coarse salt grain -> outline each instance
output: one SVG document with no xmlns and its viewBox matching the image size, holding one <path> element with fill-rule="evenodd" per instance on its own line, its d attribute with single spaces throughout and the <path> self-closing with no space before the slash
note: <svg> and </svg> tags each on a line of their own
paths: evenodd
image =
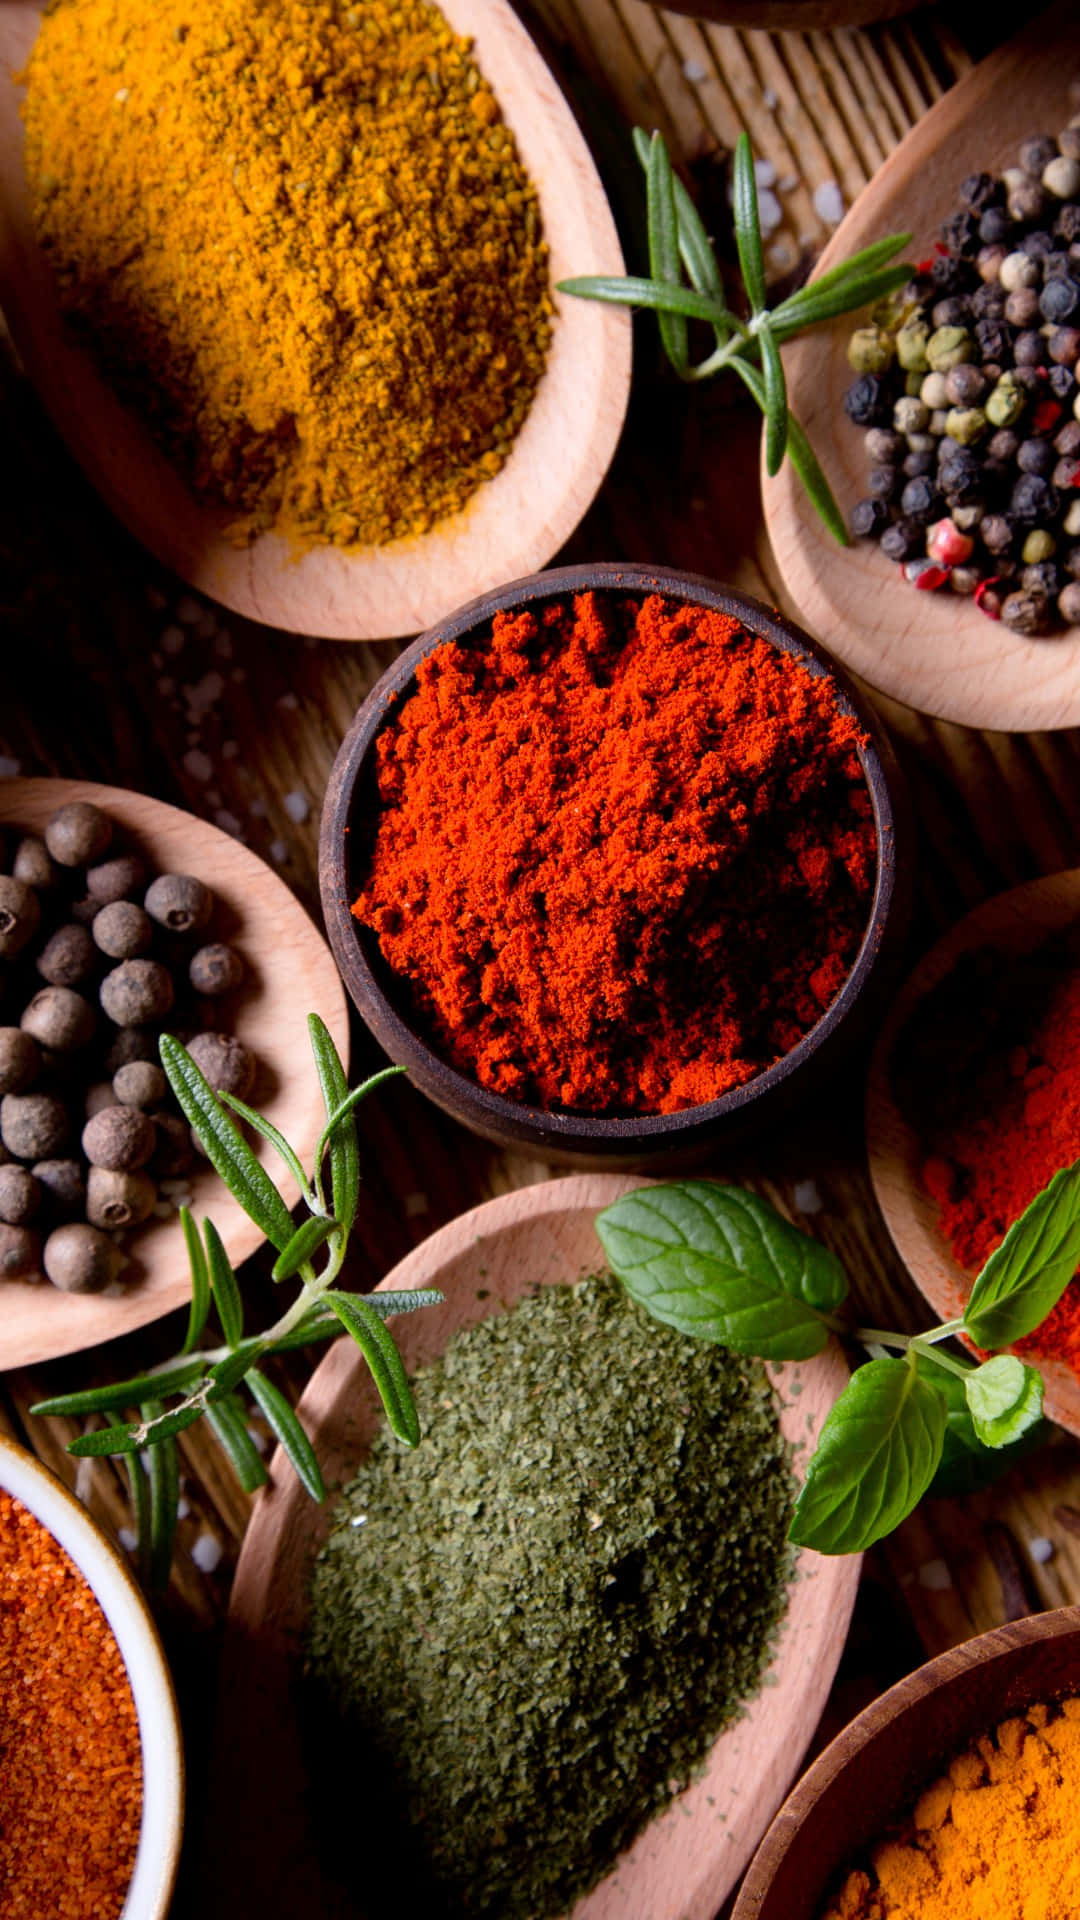
<svg viewBox="0 0 1080 1920">
<path fill-rule="evenodd" d="M 1052 1558 L 1055 1552 L 1054 1543 L 1048 1538 L 1044 1536 L 1038 1536 L 1031 1539 L 1029 1543 L 1029 1551 L 1033 1560 L 1039 1564 L 1044 1564 Z"/>
<path fill-rule="evenodd" d="M 298 790 L 294 790 L 284 795 L 283 804 L 286 813 L 291 821 L 295 824 L 300 825 L 306 822 L 310 814 L 310 803 L 305 794 Z"/>
<path fill-rule="evenodd" d="M 923 1564 L 918 1570 L 918 1582 L 923 1588 L 932 1591 L 945 1591 L 951 1589 L 953 1585 L 952 1575 L 946 1563 L 940 1559 L 933 1559 Z"/>
<path fill-rule="evenodd" d="M 160 647 L 165 654 L 174 655 L 182 651 L 185 644 L 186 638 L 183 628 L 174 624 L 165 628 L 159 638 Z"/>
<path fill-rule="evenodd" d="M 777 176 L 777 170 L 773 162 L 767 159 L 757 159 L 754 163 L 754 171 L 756 183 L 759 188 L 770 188 L 775 184 Z"/>
<path fill-rule="evenodd" d="M 807 1215 L 817 1214 L 823 1210 L 824 1204 L 821 1194 L 815 1181 L 810 1179 L 795 1182 L 793 1189 L 793 1202 L 798 1211 Z"/>
<path fill-rule="evenodd" d="M 242 838 L 242 824 L 235 814 L 224 808 L 218 808 L 214 814 L 214 822 L 223 831 L 235 838 Z"/>
<path fill-rule="evenodd" d="M 276 705 L 280 710 L 295 711 L 299 706 L 299 701 L 295 693 L 288 691 L 277 697 Z"/>
<path fill-rule="evenodd" d="M 223 1549 L 219 1541 L 208 1532 L 199 1535 L 191 1548 L 191 1558 L 197 1569 L 205 1574 L 212 1574 L 220 1564 L 223 1557 Z"/>
<path fill-rule="evenodd" d="M 122 1527 L 118 1529 L 117 1538 L 120 1545 L 126 1552 L 131 1553 L 136 1550 L 138 1542 L 137 1534 L 132 1528 Z"/>
<path fill-rule="evenodd" d="M 16 777 L 22 772 L 22 760 L 9 755 L 0 754 L 0 778 L 11 778 Z"/>
<path fill-rule="evenodd" d="M 705 80 L 708 76 L 708 69 L 699 61 L 692 59 L 687 59 L 683 64 L 682 70 L 685 78 L 693 84 L 697 84 Z"/>
<path fill-rule="evenodd" d="M 213 771 L 213 763 L 205 752 L 198 748 L 193 748 L 184 754 L 182 764 L 191 777 L 197 781 L 204 784 L 210 781 Z"/>
<path fill-rule="evenodd" d="M 270 844 L 269 850 L 272 860 L 277 864 L 285 864 L 289 858 L 289 849 L 287 843 L 280 839 L 275 839 Z"/>
<path fill-rule="evenodd" d="M 761 231 L 766 234 L 773 231 L 783 222 L 783 212 L 779 200 L 771 190 L 765 189 L 758 193 L 758 212 Z"/>
<path fill-rule="evenodd" d="M 404 1205 L 405 1214 L 407 1218 L 413 1218 L 428 1214 L 431 1207 L 427 1195 L 422 1192 L 413 1192 L 406 1197 Z"/>
<path fill-rule="evenodd" d="M 813 195 L 813 205 L 818 217 L 826 224 L 832 226 L 838 225 L 844 215 L 844 199 L 839 187 L 833 180 L 819 184 L 815 189 Z"/>
<path fill-rule="evenodd" d="M 197 625 L 203 617 L 204 609 L 202 602 L 191 594 L 185 594 L 180 599 L 175 609 L 177 621 L 182 625 L 189 626 Z"/>
<path fill-rule="evenodd" d="M 252 817 L 259 820 L 266 818 L 268 810 L 266 802 L 260 797 L 256 797 L 250 802 L 248 810 Z"/>
<path fill-rule="evenodd" d="M 778 104 L 778 97 L 775 91 L 771 89 L 766 89 L 762 95 L 762 101 L 764 105 L 768 110 L 773 111 Z"/>
</svg>

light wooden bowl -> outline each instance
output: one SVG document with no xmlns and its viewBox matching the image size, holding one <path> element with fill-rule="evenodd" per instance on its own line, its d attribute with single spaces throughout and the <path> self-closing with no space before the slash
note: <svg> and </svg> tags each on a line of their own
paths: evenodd
<svg viewBox="0 0 1080 1920">
<path fill-rule="evenodd" d="M 829 649 L 872 686 L 911 707 L 973 727 L 1018 730 L 1061 728 L 1080 724 L 1080 628 L 1042 639 L 1023 638 L 980 613 L 972 601 L 948 592 L 921 593 L 907 583 L 871 540 L 842 549 L 825 530 L 786 460 L 775 480 L 762 475 L 766 524 L 786 588 L 805 623 L 828 638 Z M 1014 165 L 1019 142 L 1034 131 L 1056 131 L 1069 120 L 1068 86 L 1080 62 L 1074 0 L 1062 0 L 1017 39 L 981 63 L 930 110 L 885 162 L 838 228 L 818 263 L 818 275 L 889 231 L 913 231 L 908 257 L 914 262 L 931 253 L 942 221 L 957 203 L 959 185 L 967 174 Z M 851 314 L 816 329 L 784 350 L 791 409 L 809 433 L 845 515 L 866 490 L 867 467 L 862 435 L 843 414 L 843 396 L 852 378 L 845 347 L 858 317 Z"/>
<path fill-rule="evenodd" d="M 311 1504 L 279 1451 L 271 1462 L 269 1486 L 259 1495 L 238 1565 L 229 1617 L 217 1757 L 220 1781 L 258 1780 L 257 1790 L 230 1796 L 230 1820 L 214 1823 L 204 1848 L 206 1901 L 213 1916 L 257 1911 L 271 1920 L 318 1912 L 322 1920 L 358 1920 L 358 1909 L 318 1856 L 308 1821 L 299 1734 L 299 1645 L 304 1628 L 310 1565 L 330 1526 L 333 1510 Z M 574 1908 L 573 1920 L 707 1920 L 733 1886 L 799 1763 L 818 1719 L 842 1649 L 858 1579 L 859 1559 L 829 1559 L 803 1550 L 784 1631 L 768 1680 L 746 1715 L 719 1738 L 704 1776 L 648 1827 L 605 1881 Z M 534 1286 L 579 1278 L 603 1265 L 594 1215 L 635 1183 L 592 1174 L 512 1191 L 460 1217 L 414 1250 L 382 1284 L 387 1287 L 441 1286 L 447 1303 L 394 1323 L 395 1335 L 409 1370 L 438 1356 L 452 1333 L 510 1305 Z M 352 1475 L 379 1422 L 379 1408 L 365 1365 L 352 1343 L 342 1340 L 320 1365 L 299 1407 L 331 1486 Z M 833 1345 L 811 1362 L 773 1369 L 784 1430 L 796 1449 L 808 1447 L 848 1376 L 840 1350 Z M 478 1298 L 476 1280 L 483 1272 L 485 1297 Z"/>
<path fill-rule="evenodd" d="M 920 1170 L 925 1151 L 897 1107 L 891 1084 L 891 1060 L 902 1029 L 920 1001 L 949 974 L 961 955 L 981 946 L 995 946 L 1012 953 L 1027 953 L 1080 918 L 1080 868 L 1026 884 L 984 902 L 949 931 L 924 958 L 898 996 L 876 1044 L 868 1082 L 867 1135 L 870 1173 L 875 1195 L 892 1238 L 915 1283 L 942 1320 L 961 1314 L 975 1275 L 958 1266 L 938 1226 L 936 1206 L 922 1188 Z M 1073 1433 L 1080 1436 L 1080 1380 L 1064 1362 L 1040 1355 L 1037 1363 L 1046 1383 L 1046 1414 Z"/>
<path fill-rule="evenodd" d="M 513 583 L 466 606 L 412 643 L 386 671 L 357 714 L 339 750 L 325 794 L 320 834 L 320 887 L 328 935 L 347 990 L 376 1039 L 428 1097 L 472 1130 L 504 1147 L 572 1165 L 661 1170 L 696 1164 L 709 1150 L 757 1135 L 830 1078 L 839 1058 L 865 1030 L 891 979 L 893 964 L 906 931 L 911 889 L 911 843 L 906 790 L 889 741 L 874 711 L 814 638 L 749 596 L 689 573 L 630 564 L 601 563 L 546 571 Z M 356 825 L 375 801 L 372 773 L 376 735 L 411 688 L 418 665 L 438 646 L 483 630 L 497 612 L 590 590 L 643 595 L 654 593 L 731 615 L 752 633 L 801 661 L 811 673 L 833 679 L 841 712 L 855 716 L 869 743 L 859 750 L 878 838 L 878 871 L 863 941 L 841 990 L 820 1018 L 789 1053 L 744 1085 L 707 1104 L 673 1113 L 611 1118 L 531 1107 L 489 1090 L 445 1062 L 410 1023 L 399 986 L 382 962 L 376 942 L 351 914 L 363 838 Z"/>
<path fill-rule="evenodd" d="M 123 1657 L 138 1719 L 143 1775 L 143 1804 L 138 1847 L 132 1878 L 119 1920 L 166 1920 L 177 1870 L 183 1826 L 184 1764 L 179 1721 L 169 1672 L 154 1622 L 141 1592 L 122 1556 L 77 1500 L 30 1452 L 0 1436 L 0 1486 L 23 1504 L 66 1551 L 95 1594 Z"/>
<path fill-rule="evenodd" d="M 255 1052 L 260 1069 L 254 1099 L 305 1159 L 314 1149 L 325 1115 L 307 1035 L 306 1012 L 319 1011 L 347 1062 L 348 1017 L 340 980 L 325 942 L 287 885 L 251 851 L 213 825 L 150 797 L 89 782 L 46 779 L 0 780 L 0 820 L 38 833 L 55 810 L 73 799 L 89 800 L 106 810 L 124 837 L 143 850 L 159 871 L 189 872 L 206 880 L 215 894 L 214 932 L 238 948 L 247 963 L 247 979 L 228 1008 L 228 1029 Z M 5 1282 L 0 1289 L 0 1364 L 7 1367 L 30 1365 L 112 1339 L 187 1303 L 190 1293 L 189 1269 L 181 1228 L 175 1218 L 150 1220 L 123 1241 L 131 1263 L 113 1293 L 66 1295 L 47 1283 Z M 211 1214 L 235 1265 L 260 1246 L 263 1236 L 208 1166 L 191 1177 L 195 1210 Z M 300 1198 L 290 1177 L 275 1159 L 272 1172 L 290 1206 Z M 264 1142 L 252 1142 L 261 1159 L 273 1157 Z"/>
<path fill-rule="evenodd" d="M 222 538 L 222 517 L 199 506 L 133 413 L 121 405 L 61 322 L 50 272 L 34 240 L 23 165 L 23 138 L 17 92 L 7 79 L 23 69 L 38 28 L 43 0 L 3 0 L 0 26 L 0 301 L 23 362 L 62 435 L 111 509 L 155 555 L 201 591 L 249 618 L 302 633 L 351 640 L 399 636 L 417 631 L 475 593 L 545 563 L 570 536 L 604 478 L 620 432 L 629 390 L 631 335 L 629 314 L 589 302 L 559 298 L 550 359 L 530 413 L 500 474 L 479 489 L 463 512 L 414 540 L 349 552 L 326 546 L 297 558 L 283 539 L 269 533 L 241 551 Z M 474 40 L 476 60 L 493 87 L 539 196 L 553 282 L 574 274 L 622 274 L 624 266 L 610 210 L 585 142 L 553 77 L 507 0 L 445 0 L 441 8 L 454 30 Z"/>
<path fill-rule="evenodd" d="M 1028 1705 L 1080 1692 L 1080 1607 L 1025 1618 L 980 1636 L 939 1656 L 892 1687 L 843 1730 L 810 1768 L 773 1823 L 749 1871 L 733 1911 L 732 1920 L 817 1920 L 822 1900 L 845 1865 L 879 1837 L 891 1819 L 907 1810 L 916 1796 L 972 1738 Z"/>
</svg>

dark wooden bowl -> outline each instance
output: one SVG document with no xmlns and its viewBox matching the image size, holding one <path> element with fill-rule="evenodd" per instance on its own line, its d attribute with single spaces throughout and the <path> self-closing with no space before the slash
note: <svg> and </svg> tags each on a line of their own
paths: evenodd
<svg viewBox="0 0 1080 1920">
<path fill-rule="evenodd" d="M 665 5 L 675 11 L 737 27 L 773 30 L 825 30 L 865 25 L 892 19 L 920 4 L 920 0 L 664 0 Z"/>
<path fill-rule="evenodd" d="M 903 1813 L 954 1753 L 976 1735 L 1030 1704 L 1080 1692 L 1080 1606 L 1026 1618 L 985 1634 L 934 1659 L 890 1689 L 841 1732 L 808 1771 L 775 1818 L 752 1863 L 735 1906 L 731 1920 L 814 1920 L 838 1873 L 881 1835 L 891 1819 Z"/>
<path fill-rule="evenodd" d="M 328 935 L 348 992 L 374 1036 L 424 1093 L 465 1125 L 496 1144 L 572 1165 L 662 1169 L 691 1164 L 719 1143 L 730 1145 L 765 1126 L 834 1070 L 840 1052 L 863 1028 L 868 999 L 879 1005 L 906 922 L 911 883 L 906 798 L 891 748 L 875 716 L 845 675 L 810 636 L 754 600 L 692 574 L 633 565 L 596 564 L 537 573 L 475 600 L 413 641 L 381 678 L 356 716 L 340 748 L 326 791 L 320 834 L 320 888 Z M 364 835 L 354 828 L 374 801 L 372 751 L 376 735 L 410 691 L 418 663 L 444 642 L 467 638 L 500 611 L 588 590 L 662 595 L 734 616 L 752 632 L 804 661 L 811 672 L 835 681 L 841 710 L 854 715 L 870 741 L 859 753 L 870 793 L 879 846 L 878 877 L 866 935 L 845 985 L 822 1017 L 789 1054 L 747 1084 L 711 1103 L 669 1114 L 610 1119 L 529 1107 L 490 1092 L 458 1072 L 434 1052 L 401 1012 L 400 995 L 370 936 L 350 913 Z"/>
</svg>

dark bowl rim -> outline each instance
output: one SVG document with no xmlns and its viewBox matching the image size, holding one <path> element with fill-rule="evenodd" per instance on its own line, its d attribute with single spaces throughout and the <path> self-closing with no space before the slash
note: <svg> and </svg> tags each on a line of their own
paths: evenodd
<svg viewBox="0 0 1080 1920">
<path fill-rule="evenodd" d="M 750 596 L 688 571 L 633 563 L 594 563 L 544 570 L 487 593 L 447 616 L 413 640 L 384 672 L 359 709 L 343 739 L 327 785 L 321 819 L 319 861 L 322 904 L 329 940 L 350 997 L 366 1020 L 365 1001 L 379 1008 L 378 1040 L 394 1062 L 416 1070 L 422 1081 L 440 1083 L 449 1098 L 493 1127 L 549 1143 L 624 1143 L 629 1149 L 648 1140 L 676 1144 L 681 1137 L 719 1126 L 777 1088 L 800 1070 L 843 1023 L 868 983 L 897 892 L 897 815 L 886 766 L 893 756 L 879 719 L 843 667 L 799 625 Z M 464 1075 L 431 1048 L 395 1009 L 370 964 L 358 925 L 350 911 L 347 842 L 356 790 L 375 737 L 407 690 L 421 661 L 438 647 L 481 628 L 498 612 L 589 590 L 662 596 L 737 617 L 751 632 L 804 662 L 814 677 L 833 680 L 841 713 L 854 718 L 868 739 L 857 751 L 871 801 L 878 846 L 874 893 L 860 947 L 839 993 L 795 1047 L 762 1073 L 716 1100 L 670 1113 L 607 1118 L 533 1107 L 494 1093 Z"/>
</svg>

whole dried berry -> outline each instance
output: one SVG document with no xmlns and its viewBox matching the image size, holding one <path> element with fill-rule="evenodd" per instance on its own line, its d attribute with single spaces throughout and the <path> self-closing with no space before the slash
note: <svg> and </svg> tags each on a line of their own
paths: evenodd
<svg viewBox="0 0 1080 1920">
<path fill-rule="evenodd" d="M 962 408 L 978 406 L 987 393 L 989 382 L 981 369 L 969 363 L 963 363 L 949 371 L 946 377 L 946 392 L 949 405 Z"/>
<path fill-rule="evenodd" d="M 0 1095 L 21 1093 L 31 1086 L 38 1074 L 41 1064 L 40 1053 L 36 1042 L 31 1035 L 16 1027 L 0 1028 Z"/>
<path fill-rule="evenodd" d="M 887 464 L 894 464 L 901 460 L 906 450 L 906 442 L 902 432 L 883 428 L 870 428 L 864 436 L 864 447 L 868 458 L 872 465 Z M 896 405 L 903 405 L 902 401 Z"/>
<path fill-rule="evenodd" d="M 133 1025 L 119 1028 L 112 1039 L 104 1060 L 105 1071 L 111 1078 L 123 1066 L 134 1060 L 156 1062 L 158 1058 L 158 1045 L 156 1035 L 152 1029 Z"/>
<path fill-rule="evenodd" d="M 1042 562 L 1051 559 L 1056 549 L 1056 541 L 1048 529 L 1036 528 L 1026 534 L 1021 549 L 1021 560 L 1028 565 Z"/>
<path fill-rule="evenodd" d="M 1058 610 L 1066 625 L 1080 625 L 1080 581 L 1074 579 L 1064 586 L 1058 598 Z"/>
<path fill-rule="evenodd" d="M 121 1067 L 113 1078 L 112 1091 L 117 1102 L 124 1106 L 145 1109 L 160 1103 L 166 1096 L 168 1084 L 163 1070 L 153 1063 L 136 1061 Z"/>
<path fill-rule="evenodd" d="M 986 451 L 991 458 L 1006 462 L 1014 460 L 1021 444 L 1021 435 L 1013 428 L 999 428 L 987 442 Z"/>
<path fill-rule="evenodd" d="M 90 868 L 86 876 L 87 894 L 103 906 L 117 901 L 131 899 L 143 890 L 146 884 L 146 867 L 141 858 L 133 854 L 118 856 Z"/>
<path fill-rule="evenodd" d="M 17 845 L 12 865 L 12 875 L 34 890 L 47 891 L 57 884 L 57 871 L 43 840 L 37 836 L 27 835 Z"/>
<path fill-rule="evenodd" d="M 852 534 L 857 538 L 873 537 L 888 524 L 889 517 L 888 510 L 884 502 L 877 498 L 867 497 L 855 503 L 850 513 L 849 523 Z"/>
<path fill-rule="evenodd" d="M 84 1115 L 87 1121 L 106 1108 L 120 1104 L 110 1081 L 99 1081 L 90 1085 L 86 1091 L 83 1106 Z"/>
<path fill-rule="evenodd" d="M 1054 228 L 1055 235 L 1070 245 L 1080 239 L 1080 204 L 1073 203 L 1062 207 L 1057 215 Z"/>
<path fill-rule="evenodd" d="M 116 1171 L 135 1171 L 145 1165 L 154 1149 L 156 1137 L 153 1124 L 147 1116 L 134 1108 L 116 1105 L 103 1109 L 87 1122 L 82 1135 L 82 1150 L 90 1164 Z"/>
<path fill-rule="evenodd" d="M 37 970 L 49 984 L 60 987 L 76 987 L 89 978 L 97 965 L 97 953 L 89 929 L 72 921 L 62 926 L 51 936 L 37 959 Z"/>
<path fill-rule="evenodd" d="M 977 214 L 969 207 L 954 212 L 947 217 L 941 227 L 942 240 L 952 253 L 963 254 L 974 252 L 979 245 L 979 222 Z"/>
<path fill-rule="evenodd" d="M 27 1280 L 39 1276 L 41 1268 L 41 1246 L 39 1236 L 33 1229 L 19 1225 L 0 1224 L 0 1279 L 11 1280 Z"/>
<path fill-rule="evenodd" d="M 924 535 L 923 523 L 901 517 L 893 522 L 882 535 L 880 541 L 881 551 L 888 559 L 899 562 L 907 561 L 919 551 Z"/>
<path fill-rule="evenodd" d="M 111 1284 L 127 1262 L 127 1258 L 107 1234 L 87 1224 L 71 1223 L 55 1229 L 45 1242 L 43 1264 L 48 1279 L 61 1290 L 75 1292 L 95 1292 Z"/>
<path fill-rule="evenodd" d="M 213 1090 L 232 1094 L 245 1100 L 254 1086 L 256 1063 L 251 1051 L 233 1036 L 210 1032 L 201 1032 L 190 1041 L 188 1050 Z"/>
<path fill-rule="evenodd" d="M 1012 351 L 1013 331 L 1002 317 L 985 317 L 977 321 L 975 328 L 976 347 L 984 362 L 1003 362 L 1011 359 Z"/>
<path fill-rule="evenodd" d="M 1051 559 L 1026 565 L 1021 570 L 1019 584 L 1024 592 L 1041 594 L 1049 603 L 1058 598 L 1064 583 L 1060 568 Z"/>
<path fill-rule="evenodd" d="M 44 1207 L 52 1220 L 61 1221 L 81 1216 L 84 1210 L 86 1193 L 82 1164 L 74 1159 L 48 1159 L 34 1163 L 31 1170 L 41 1189 Z"/>
<path fill-rule="evenodd" d="M 8 1150 L 15 1158 L 31 1162 L 52 1157 L 68 1138 L 69 1124 L 67 1111 L 63 1103 L 52 1095 L 40 1093 L 10 1094 L 0 1099 L 0 1136 Z"/>
<path fill-rule="evenodd" d="M 934 452 L 930 450 L 923 451 L 917 450 L 910 453 L 903 460 L 901 470 L 905 478 L 915 478 L 932 474 L 935 470 L 936 464 Z"/>
<path fill-rule="evenodd" d="M 121 900 L 103 906 L 92 923 L 92 935 L 94 943 L 105 955 L 118 960 L 127 960 L 144 954 L 153 942 L 153 923 L 148 913 L 134 902 Z"/>
<path fill-rule="evenodd" d="M 1037 635 L 1047 632 L 1049 627 L 1049 606 L 1044 594 L 1024 591 L 1010 593 L 1004 602 L 1001 611 L 1002 622 L 1013 631 L 1026 635 Z"/>
<path fill-rule="evenodd" d="M 1010 191 L 1007 200 L 1007 208 L 1013 219 L 1019 222 L 1034 222 L 1040 220 L 1046 211 L 1047 203 L 1047 194 L 1039 181 L 1033 179 Z"/>
<path fill-rule="evenodd" d="M 1048 134 L 1037 134 L 1026 139 L 1020 147 L 1018 154 L 1019 166 L 1029 175 L 1036 179 L 1040 178 L 1045 168 L 1059 152 L 1056 140 Z"/>
<path fill-rule="evenodd" d="M 1047 477 L 1056 463 L 1056 454 L 1052 444 L 1047 438 L 1033 437 L 1021 442 L 1016 453 L 1016 461 L 1022 472 L 1036 474 Z"/>
<path fill-rule="evenodd" d="M 1046 357 L 1046 342 L 1040 332 L 1030 329 L 1018 334 L 1013 344 L 1013 357 L 1015 369 L 1019 372 L 1025 368 L 1038 368 L 1044 364 Z"/>
<path fill-rule="evenodd" d="M 1056 200 L 1073 201 L 1080 193 L 1080 161 L 1073 157 L 1056 153 L 1046 165 L 1041 176 L 1041 184 Z"/>
<path fill-rule="evenodd" d="M 930 477 L 920 477 L 906 483 L 901 495 L 900 504 L 903 516 L 927 524 L 931 518 L 938 517 L 942 503 L 940 494 Z"/>
<path fill-rule="evenodd" d="M 867 493 L 872 500 L 889 501 L 897 490 L 899 483 L 898 469 L 892 465 L 883 465 L 873 468 L 867 478 Z"/>
<path fill-rule="evenodd" d="M 967 261 L 952 253 L 935 256 L 930 269 L 930 278 L 937 297 L 962 293 L 970 289 L 974 281 L 974 271 Z"/>
<path fill-rule="evenodd" d="M 87 1218 L 91 1225 L 109 1232 L 128 1229 L 138 1225 L 149 1216 L 157 1199 L 157 1190 L 153 1181 L 141 1172 L 123 1172 L 91 1166 L 87 1183 Z"/>
<path fill-rule="evenodd" d="M 192 958 L 189 969 L 190 984 L 198 994 L 213 997 L 233 991 L 243 982 L 245 970 L 243 959 L 235 949 L 224 943 L 213 943 L 198 950 Z"/>
<path fill-rule="evenodd" d="M 158 962 L 138 958 L 125 961 L 107 974 L 100 988 L 101 1004 L 109 1018 L 118 1026 L 141 1026 L 161 1019 L 171 1010 L 174 999 L 173 980 L 167 969 Z"/>
<path fill-rule="evenodd" d="M 21 951 L 37 930 L 40 920 L 40 905 L 36 893 L 22 881 L 10 876 L 0 875 L 0 958 L 13 958 Z"/>
<path fill-rule="evenodd" d="M 977 172 L 966 177 L 960 188 L 960 197 L 964 206 L 979 214 L 997 205 L 1002 196 L 1003 189 L 999 180 L 988 172 Z"/>
<path fill-rule="evenodd" d="M 1013 230 L 1013 223 L 1006 209 L 1000 205 L 992 205 L 980 216 L 978 233 L 979 239 L 983 246 L 996 246 L 1007 242 Z"/>
<path fill-rule="evenodd" d="M 88 866 L 100 860 L 109 845 L 112 835 L 112 823 L 98 807 L 86 802 L 71 802 L 57 811 L 45 827 L 45 843 L 52 858 L 64 867 Z"/>
<path fill-rule="evenodd" d="M 1040 295 L 1034 287 L 1022 287 L 1009 294 L 1006 303 L 1004 317 L 1010 325 L 1019 329 L 1025 329 L 1038 324 L 1040 313 Z"/>
<path fill-rule="evenodd" d="M 951 296 L 936 302 L 932 309 L 931 316 L 932 328 L 935 330 L 950 326 L 963 327 L 970 316 L 971 309 L 970 298 L 963 296 Z"/>
<path fill-rule="evenodd" d="M 946 373 L 952 368 L 972 358 L 975 347 L 974 338 L 963 326 L 947 326 L 934 330 L 927 344 L 927 358 L 932 371 Z"/>
<path fill-rule="evenodd" d="M 0 1221 L 13 1226 L 24 1226 L 32 1220 L 40 1207 L 42 1192 L 40 1185 L 31 1172 L 21 1165 L 9 1164 L 0 1167 Z"/>
<path fill-rule="evenodd" d="M 35 995 L 23 1013 L 20 1025 L 43 1048 L 55 1053 L 67 1053 L 85 1047 L 93 1037 L 95 1026 L 94 1013 L 88 1002 L 73 989 L 49 985 Z"/>
<path fill-rule="evenodd" d="M 845 411 L 853 423 L 858 426 L 887 425 L 891 411 L 891 402 L 887 383 L 877 375 L 865 374 L 850 385 L 845 394 L 843 403 Z"/>
<path fill-rule="evenodd" d="M 148 1172 L 159 1180 L 174 1179 L 187 1173 L 193 1165 L 194 1155 L 189 1129 L 179 1114 L 159 1113 L 152 1116 L 155 1132 L 155 1147 L 147 1166 Z"/>
<path fill-rule="evenodd" d="M 213 897 L 210 891 L 200 880 L 188 875 L 164 874 L 153 881 L 145 896 L 144 905 L 151 918 L 170 932 L 183 934 L 203 927 L 209 919 L 213 908 Z"/>
<path fill-rule="evenodd" d="M 1059 511 L 1059 496 L 1046 479 L 1040 475 L 1024 473 L 1016 483 L 1010 496 L 1009 511 L 1018 523 L 1030 525 L 1050 523 L 1056 519 Z"/>
<path fill-rule="evenodd" d="M 1077 389 L 1076 368 L 1057 364 L 1049 369 L 1047 384 L 1050 392 L 1056 400 L 1064 404 L 1070 404 L 1075 398 Z"/>
</svg>

